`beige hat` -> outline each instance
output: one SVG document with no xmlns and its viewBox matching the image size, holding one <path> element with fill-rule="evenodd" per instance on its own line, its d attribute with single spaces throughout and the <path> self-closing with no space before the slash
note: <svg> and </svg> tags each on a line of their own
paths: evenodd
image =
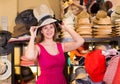
<svg viewBox="0 0 120 84">
<path fill-rule="evenodd" d="M 40 6 L 33 9 L 33 13 L 36 18 L 37 18 L 39 27 L 41 27 L 48 24 L 56 22 L 57 20 L 52 17 L 54 17 L 54 13 L 52 9 L 46 5 L 44 4 L 40 5 Z"/>
<path fill-rule="evenodd" d="M 114 22 L 115 20 L 120 19 L 120 5 L 116 6 L 115 10 L 111 15 L 111 19 L 114 24 Z"/>
<path fill-rule="evenodd" d="M 112 36 L 110 35 L 104 34 L 106 35 L 95 35 L 94 38 L 108 38 Z"/>
<path fill-rule="evenodd" d="M 97 19 L 102 18 L 106 18 L 107 16 L 107 12 L 103 10 L 99 10 L 96 15 L 96 17 Z"/>
<path fill-rule="evenodd" d="M 90 24 L 90 18 L 89 20 L 90 16 L 87 12 L 86 10 L 83 10 L 81 13 L 76 16 L 76 25 L 83 24 Z"/>
<path fill-rule="evenodd" d="M 0 62 L 0 80 L 4 80 L 8 78 L 11 74 L 11 65 L 10 61 L 9 61 L 6 59 L 1 59 Z"/>
<path fill-rule="evenodd" d="M 120 5 L 118 5 L 117 7 L 116 5 L 115 13 L 119 15 L 120 15 Z"/>
<path fill-rule="evenodd" d="M 89 18 L 91 16 L 86 12 L 88 11 L 84 10 L 78 15 L 77 16 L 78 20 L 80 18 Z"/>
<path fill-rule="evenodd" d="M 47 15 L 51 15 L 53 18 L 54 14 L 54 13 L 52 9 L 46 5 L 45 4 L 41 4 L 40 6 L 34 8 L 33 11 L 34 16 L 36 17 L 38 21 L 40 20 L 41 16 Z"/>
</svg>

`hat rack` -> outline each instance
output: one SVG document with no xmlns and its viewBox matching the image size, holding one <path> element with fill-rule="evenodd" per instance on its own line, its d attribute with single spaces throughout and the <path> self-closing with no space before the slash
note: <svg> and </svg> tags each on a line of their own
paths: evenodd
<svg viewBox="0 0 120 84">
<path fill-rule="evenodd" d="M 0 76 L 0 80 L 4 80 L 8 79 L 11 75 L 12 71 L 12 67 L 10 59 L 9 61 L 7 57 L 9 56 L 7 55 L 2 55 L 0 59 L 0 61 L 4 63 L 6 66 L 6 68 L 4 69 L 6 69 L 4 73 L 1 75 Z M 8 28 L 7 29 L 8 26 L 8 20 L 7 16 L 2 16 L 1 18 L 2 30 L 6 30 L 7 32 Z"/>
</svg>

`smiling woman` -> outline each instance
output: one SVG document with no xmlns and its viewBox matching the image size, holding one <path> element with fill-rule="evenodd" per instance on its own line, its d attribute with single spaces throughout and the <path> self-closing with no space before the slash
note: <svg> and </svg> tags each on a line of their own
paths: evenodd
<svg viewBox="0 0 120 84">
<path fill-rule="evenodd" d="M 47 13 L 41 13 L 43 14 L 39 15 L 38 22 L 38 26 L 32 26 L 30 29 L 30 31 L 31 37 L 24 55 L 26 59 L 30 60 L 34 60 L 37 59 L 40 66 L 40 69 L 41 73 L 37 80 L 36 84 L 67 84 L 67 82 L 64 76 L 63 71 L 65 64 L 65 59 L 64 52 L 67 52 L 75 49 L 82 45 L 84 43 L 84 39 L 72 29 L 67 27 L 64 23 L 60 24 L 57 21 L 54 17 Z M 67 42 L 61 43 L 57 41 L 56 40 L 56 31 L 58 26 L 63 29 L 70 34 L 73 39 L 73 41 L 71 42 Z M 59 24 L 60 25 L 55 25 L 55 23 Z M 33 42 L 37 41 L 36 42 L 36 43 Z"/>
</svg>

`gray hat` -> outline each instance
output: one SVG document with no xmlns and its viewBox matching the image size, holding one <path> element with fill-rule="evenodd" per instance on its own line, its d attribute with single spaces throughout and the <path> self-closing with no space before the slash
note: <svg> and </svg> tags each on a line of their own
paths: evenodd
<svg viewBox="0 0 120 84">
<path fill-rule="evenodd" d="M 8 42 L 11 37 L 11 33 L 9 31 L 1 30 L 0 33 L 0 55 L 7 55 L 12 52 L 13 48 L 13 43 L 10 43 Z"/>
<path fill-rule="evenodd" d="M 70 79 L 72 80 L 70 80 L 71 82 L 78 79 L 87 79 L 88 78 L 88 74 L 86 72 L 85 68 L 82 66 L 80 66 L 75 69 L 75 73 L 71 74 L 70 78 L 71 77 Z"/>
</svg>

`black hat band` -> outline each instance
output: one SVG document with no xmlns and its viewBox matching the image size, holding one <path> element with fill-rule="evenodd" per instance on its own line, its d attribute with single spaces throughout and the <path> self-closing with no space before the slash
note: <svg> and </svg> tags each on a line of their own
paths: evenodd
<svg viewBox="0 0 120 84">
<path fill-rule="evenodd" d="M 39 20 L 38 25 L 41 25 L 45 20 L 51 18 L 52 19 L 54 18 L 50 15 L 47 15 L 45 16 Z"/>
</svg>

